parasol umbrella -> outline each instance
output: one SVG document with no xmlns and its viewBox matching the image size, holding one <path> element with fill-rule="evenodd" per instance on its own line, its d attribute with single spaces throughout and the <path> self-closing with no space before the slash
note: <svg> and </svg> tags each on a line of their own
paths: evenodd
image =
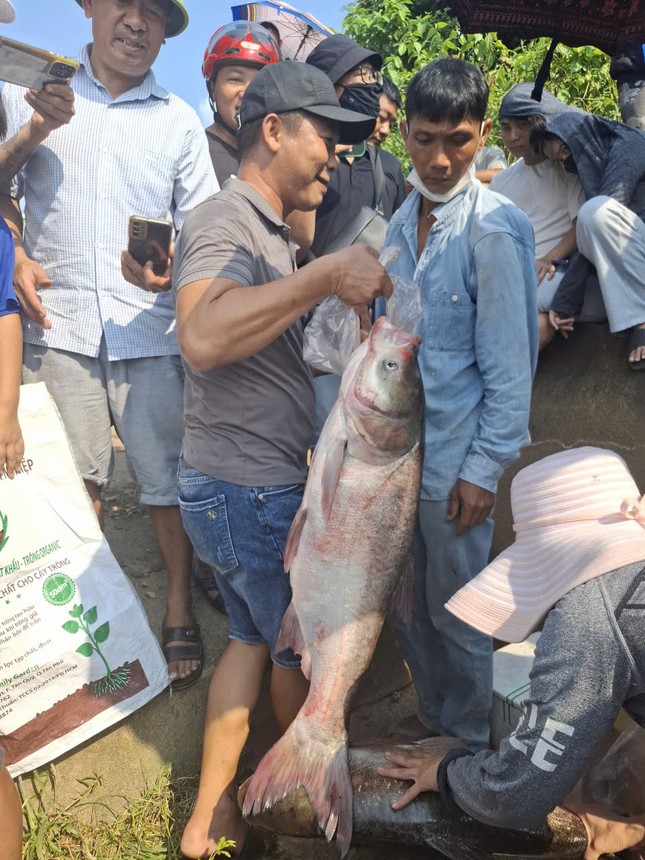
<svg viewBox="0 0 645 860">
<path fill-rule="evenodd" d="M 269 0 L 258 0 L 251 3 L 231 7 L 234 20 L 244 20 L 271 24 L 279 31 L 282 55 L 286 59 L 304 61 L 316 45 L 334 32 L 309 14 L 300 11 L 286 3 Z"/>
<path fill-rule="evenodd" d="M 506 35 L 514 35 L 524 39 L 550 37 L 552 42 L 537 76 L 532 97 L 539 101 L 549 72 L 552 58 L 558 41 L 573 47 L 592 45 L 610 54 L 626 42 L 645 42 L 645 0 L 449 0 L 447 7 L 457 18 L 463 32 L 502 32 Z"/>
<path fill-rule="evenodd" d="M 645 0 L 449 0 L 447 6 L 457 18 L 463 32 L 495 32 L 500 31 L 526 39 L 541 37 L 549 37 L 572 47 L 592 45 L 609 54 L 613 53 L 623 42 L 645 42 Z"/>
</svg>

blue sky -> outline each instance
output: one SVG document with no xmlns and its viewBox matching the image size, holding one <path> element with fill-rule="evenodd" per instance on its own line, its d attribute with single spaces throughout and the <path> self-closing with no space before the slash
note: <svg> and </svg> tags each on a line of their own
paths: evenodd
<svg viewBox="0 0 645 860">
<path fill-rule="evenodd" d="M 201 69 L 203 54 L 212 33 L 218 26 L 231 20 L 230 6 L 241 0 L 234 0 L 230 5 L 212 0 L 184 0 L 190 16 L 189 27 L 179 36 L 169 40 L 162 48 L 154 67 L 155 76 L 162 85 L 183 98 L 199 112 L 204 122 L 211 121 Z M 74 0 L 12 0 L 16 10 L 16 21 L 10 25 L 0 25 L 0 33 L 8 37 L 75 58 L 82 45 L 91 40 L 90 23 Z M 308 0 L 303 6 L 296 0 L 290 0 L 292 5 L 312 14 L 323 23 L 334 29 L 340 29 L 348 0 Z"/>
</svg>

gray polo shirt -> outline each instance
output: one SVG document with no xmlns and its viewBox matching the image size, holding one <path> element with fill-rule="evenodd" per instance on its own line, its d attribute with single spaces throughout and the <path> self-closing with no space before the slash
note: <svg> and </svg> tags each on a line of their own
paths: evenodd
<svg viewBox="0 0 645 860">
<path fill-rule="evenodd" d="M 186 363 L 184 457 L 190 466 L 217 479 L 245 486 L 283 485 L 304 482 L 306 478 L 306 454 L 313 428 L 314 401 L 311 372 L 302 355 L 303 322 L 299 320 L 261 351 L 244 360 L 203 373 L 192 370 Z M 187 217 L 178 239 L 173 266 L 173 289 L 176 295 L 186 285 L 198 280 L 216 278 L 234 280 L 242 286 L 259 286 L 279 279 L 295 271 L 295 245 L 289 241 L 289 228 L 276 214 L 261 194 L 240 179 L 229 179 L 223 190 L 192 210 Z"/>
</svg>

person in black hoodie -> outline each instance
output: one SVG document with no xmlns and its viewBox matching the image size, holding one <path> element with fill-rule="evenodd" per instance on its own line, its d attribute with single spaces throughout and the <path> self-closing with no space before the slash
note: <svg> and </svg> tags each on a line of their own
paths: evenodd
<svg viewBox="0 0 645 860">
<path fill-rule="evenodd" d="M 611 332 L 629 331 L 628 362 L 632 370 L 645 370 L 645 210 L 645 135 L 631 127 L 570 107 L 547 120 L 545 129 L 532 132 L 532 142 L 547 158 L 562 164 L 563 170 L 578 173 L 587 200 L 579 210 L 576 230 L 578 251 L 573 257 L 551 304 L 550 319 L 553 326 L 566 333 L 570 331 L 583 303 L 585 281 L 595 266 Z"/>
<path fill-rule="evenodd" d="M 638 43 L 628 43 L 611 56 L 610 75 L 616 82 L 620 109 L 623 122 L 641 131 L 645 131 L 645 45 Z"/>
</svg>

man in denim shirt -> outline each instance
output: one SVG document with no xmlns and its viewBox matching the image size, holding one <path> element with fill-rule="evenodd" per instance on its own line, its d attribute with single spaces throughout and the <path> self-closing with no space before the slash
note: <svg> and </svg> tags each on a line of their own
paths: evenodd
<svg viewBox="0 0 645 860">
<path fill-rule="evenodd" d="M 489 738 L 488 716 L 492 700 L 492 640 L 447 613 L 443 604 L 487 563 L 492 537 L 492 515 L 498 479 L 528 440 L 530 394 L 537 353 L 536 284 L 533 231 L 527 217 L 506 199 L 487 190 L 474 178 L 474 162 L 480 139 L 491 126 L 485 118 L 488 89 L 482 74 L 474 66 L 452 58 L 433 62 L 414 76 L 406 95 L 406 121 L 401 128 L 414 168 L 408 180 L 415 189 L 391 220 L 386 243 L 401 250 L 390 271 L 418 283 L 424 304 L 419 361 L 425 392 L 425 452 L 415 564 L 415 592 L 412 630 L 396 622 L 419 699 L 419 716 L 406 719 L 393 733 L 409 736 L 437 733 L 462 737 L 474 750 L 487 746 Z"/>
</svg>

